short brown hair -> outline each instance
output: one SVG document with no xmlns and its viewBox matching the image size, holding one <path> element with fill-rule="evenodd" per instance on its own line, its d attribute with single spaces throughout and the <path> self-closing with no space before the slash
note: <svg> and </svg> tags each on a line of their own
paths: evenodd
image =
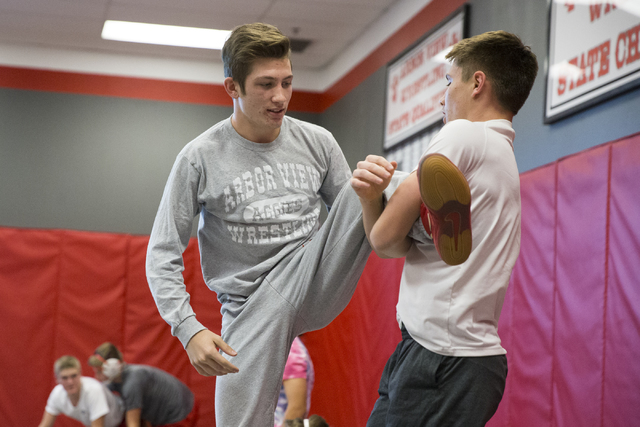
<svg viewBox="0 0 640 427">
<path fill-rule="evenodd" d="M 116 346 L 110 342 L 106 342 L 102 344 L 95 350 L 93 355 L 89 357 L 88 364 L 93 367 L 99 367 L 108 359 L 114 358 L 123 361 L 123 357 L 122 354 Z"/>
<path fill-rule="evenodd" d="M 61 357 L 54 362 L 54 373 L 56 377 L 59 375 L 62 370 L 72 368 L 78 369 L 79 373 L 81 373 L 81 365 L 79 361 L 75 356 L 66 355 Z"/>
<path fill-rule="evenodd" d="M 223 46 L 222 55 L 225 77 L 231 77 L 239 85 L 241 93 L 244 93 L 246 78 L 250 73 L 254 61 L 261 58 L 290 59 L 290 41 L 277 27 L 262 23 L 254 23 L 239 26 L 235 28 Z"/>
<path fill-rule="evenodd" d="M 467 81 L 477 71 L 483 71 L 493 87 L 499 103 L 515 115 L 523 105 L 529 95 L 537 74 L 538 66 L 536 57 L 529 46 L 525 46 L 517 35 L 503 31 L 492 31 L 459 41 L 445 57 L 455 62 L 455 65 L 462 69 L 462 81 Z"/>
</svg>

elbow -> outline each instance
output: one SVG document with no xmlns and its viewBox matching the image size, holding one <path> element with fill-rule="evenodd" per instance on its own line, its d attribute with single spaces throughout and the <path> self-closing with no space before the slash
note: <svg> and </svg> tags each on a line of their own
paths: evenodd
<svg viewBox="0 0 640 427">
<path fill-rule="evenodd" d="M 384 259 L 402 258 L 406 256 L 407 251 L 399 248 L 391 248 L 379 249 L 373 248 L 374 251 L 379 258 Z"/>
<path fill-rule="evenodd" d="M 385 236 L 376 235 L 372 233 L 370 241 L 372 248 L 378 257 L 385 259 L 392 258 L 396 258 L 405 256 L 406 252 L 400 250 L 399 246 L 402 246 L 401 243 L 384 237 Z"/>
<path fill-rule="evenodd" d="M 380 240 L 370 239 L 370 243 L 373 250 L 379 258 L 385 259 L 392 258 L 389 253 L 389 245 L 384 242 L 378 241 Z"/>
<path fill-rule="evenodd" d="M 386 247 L 388 247 L 388 243 L 382 234 L 376 230 L 375 226 L 371 231 L 369 237 L 368 235 L 370 246 L 371 244 L 372 248 L 376 253 L 383 252 Z"/>
<path fill-rule="evenodd" d="M 388 259 L 397 258 L 389 254 L 387 254 L 381 251 L 374 249 L 374 251 L 379 258 L 384 259 Z"/>
<path fill-rule="evenodd" d="M 371 243 L 371 247 L 378 257 L 385 259 L 390 258 L 400 258 L 405 257 L 411 246 L 411 240 L 405 236 L 401 238 L 396 237 L 383 233 L 376 233 L 374 229 L 369 239 L 369 243 Z"/>
</svg>

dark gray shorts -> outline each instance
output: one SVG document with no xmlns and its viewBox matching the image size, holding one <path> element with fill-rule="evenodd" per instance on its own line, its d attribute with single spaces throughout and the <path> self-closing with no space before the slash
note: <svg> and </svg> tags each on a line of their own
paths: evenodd
<svg viewBox="0 0 640 427">
<path fill-rule="evenodd" d="M 379 397 L 367 423 L 367 427 L 387 426 L 435 427 L 456 426 L 467 427 L 484 426 L 496 411 L 503 395 L 507 374 L 507 360 L 505 355 L 478 357 L 454 357 L 439 355 L 428 350 L 415 341 L 403 326 L 401 341 L 385 366 L 379 386 Z"/>
</svg>

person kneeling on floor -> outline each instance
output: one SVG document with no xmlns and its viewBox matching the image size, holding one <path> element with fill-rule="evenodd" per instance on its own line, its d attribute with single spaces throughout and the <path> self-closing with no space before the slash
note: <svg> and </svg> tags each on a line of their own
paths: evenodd
<svg viewBox="0 0 640 427">
<path fill-rule="evenodd" d="M 194 396 L 188 387 L 178 379 L 165 371 L 151 366 L 136 364 L 125 364 L 122 354 L 115 345 L 109 342 L 105 342 L 96 349 L 88 362 L 93 369 L 97 379 L 107 383 L 108 388 L 122 397 L 126 413 L 125 418 L 127 427 L 156 426 L 176 423 L 185 419 L 194 408 Z"/>
</svg>

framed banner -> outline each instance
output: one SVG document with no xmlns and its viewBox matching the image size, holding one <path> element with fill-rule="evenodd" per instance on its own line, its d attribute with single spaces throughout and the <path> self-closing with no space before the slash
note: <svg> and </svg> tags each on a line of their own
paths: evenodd
<svg viewBox="0 0 640 427">
<path fill-rule="evenodd" d="M 443 58 L 451 47 L 466 36 L 466 24 L 467 6 L 465 5 L 437 28 L 432 31 L 390 63 L 387 68 L 386 87 L 384 149 L 388 149 L 443 119 L 442 112 L 438 101 L 446 89 L 445 77 L 448 67 L 448 61 Z"/>
<path fill-rule="evenodd" d="M 640 85 L 640 0 L 620 0 L 608 2 L 596 1 L 564 1 L 552 0 L 550 6 L 549 46 L 544 123 L 551 123 L 635 87 Z"/>
</svg>

